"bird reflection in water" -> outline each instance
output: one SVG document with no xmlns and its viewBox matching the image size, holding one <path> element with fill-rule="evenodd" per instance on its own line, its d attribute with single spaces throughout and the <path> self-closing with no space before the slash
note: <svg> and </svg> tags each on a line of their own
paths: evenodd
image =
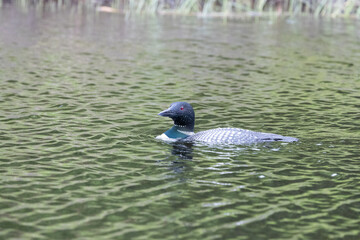
<svg viewBox="0 0 360 240">
<path fill-rule="evenodd" d="M 179 142 L 172 143 L 172 148 L 173 146 L 171 153 L 173 155 L 179 157 L 179 159 L 186 160 L 192 160 L 193 156 L 193 148 L 192 148 L 194 144 L 191 142 L 181 142 L 177 141 Z"/>
<path fill-rule="evenodd" d="M 183 173 L 180 175 L 184 174 L 185 170 L 189 170 L 191 168 L 191 164 L 189 164 L 189 161 L 192 161 L 193 157 L 193 146 L 194 144 L 190 142 L 182 142 L 178 141 L 170 144 L 172 148 L 171 151 L 171 155 L 168 156 L 166 161 L 172 161 L 167 163 L 170 164 L 170 168 L 174 173 L 178 174 Z"/>
</svg>

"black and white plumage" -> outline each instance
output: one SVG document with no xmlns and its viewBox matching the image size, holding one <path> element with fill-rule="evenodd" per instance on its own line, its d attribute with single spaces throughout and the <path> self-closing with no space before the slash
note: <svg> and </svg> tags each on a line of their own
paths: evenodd
<svg viewBox="0 0 360 240">
<path fill-rule="evenodd" d="M 163 134 L 157 137 L 158 139 L 174 141 L 180 140 L 185 141 L 196 141 L 211 144 L 234 144 L 241 145 L 264 142 L 280 141 L 285 142 L 294 142 L 299 140 L 293 137 L 288 137 L 270 133 L 256 132 L 248 130 L 236 128 L 220 128 L 194 133 L 195 115 L 194 111 L 191 105 L 185 102 L 176 102 L 171 104 L 170 108 L 159 113 L 158 115 L 172 118 L 174 122 L 174 126 Z"/>
</svg>

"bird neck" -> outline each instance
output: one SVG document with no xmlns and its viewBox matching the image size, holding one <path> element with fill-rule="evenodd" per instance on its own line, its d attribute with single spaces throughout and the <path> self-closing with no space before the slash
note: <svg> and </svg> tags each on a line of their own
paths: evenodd
<svg viewBox="0 0 360 240">
<path fill-rule="evenodd" d="M 172 119 L 174 123 L 174 127 L 178 127 L 176 128 L 180 131 L 194 132 L 195 118 L 195 117 L 194 113 L 190 114 L 187 114 L 183 116 L 177 117 L 172 118 Z"/>
<path fill-rule="evenodd" d="M 168 130 L 164 133 L 167 137 L 174 139 L 183 139 L 194 134 L 193 130 L 193 126 L 192 128 L 186 126 L 174 125 L 173 127 Z"/>
</svg>

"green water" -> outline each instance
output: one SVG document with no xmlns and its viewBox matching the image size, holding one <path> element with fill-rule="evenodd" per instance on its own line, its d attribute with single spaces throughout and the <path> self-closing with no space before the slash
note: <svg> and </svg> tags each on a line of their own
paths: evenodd
<svg viewBox="0 0 360 240">
<path fill-rule="evenodd" d="M 355 21 L 296 19 L 228 21 L 209 19 L 162 17 L 142 17 L 68 11 L 51 13 L 18 10 L 7 7 L 0 11 L 0 239 L 360 239 L 360 117 L 360 23 Z M 169 144 L 154 139 L 169 128 L 172 120 L 156 116 L 173 101 L 189 101 L 197 112 L 195 131 L 221 127 L 235 127 L 280 134 L 300 138 L 299 143 L 219 147 L 214 146 Z"/>
</svg>

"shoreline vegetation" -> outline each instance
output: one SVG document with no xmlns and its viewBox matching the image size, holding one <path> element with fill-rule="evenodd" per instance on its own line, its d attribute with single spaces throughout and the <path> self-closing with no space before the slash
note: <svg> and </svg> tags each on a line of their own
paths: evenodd
<svg viewBox="0 0 360 240">
<path fill-rule="evenodd" d="M 68 7 L 77 7 L 83 9 L 94 9 L 101 12 L 121 13 L 130 14 L 134 13 L 138 14 L 179 15 L 205 17 L 240 18 L 246 17 L 287 16 L 293 16 L 306 15 L 318 17 L 328 17 L 335 18 L 339 17 L 348 18 L 360 18 L 360 0 L 0 0 L 0 7 L 4 8 L 8 5 L 14 5 L 26 9 L 32 7 L 44 9 L 56 10 Z"/>
</svg>

